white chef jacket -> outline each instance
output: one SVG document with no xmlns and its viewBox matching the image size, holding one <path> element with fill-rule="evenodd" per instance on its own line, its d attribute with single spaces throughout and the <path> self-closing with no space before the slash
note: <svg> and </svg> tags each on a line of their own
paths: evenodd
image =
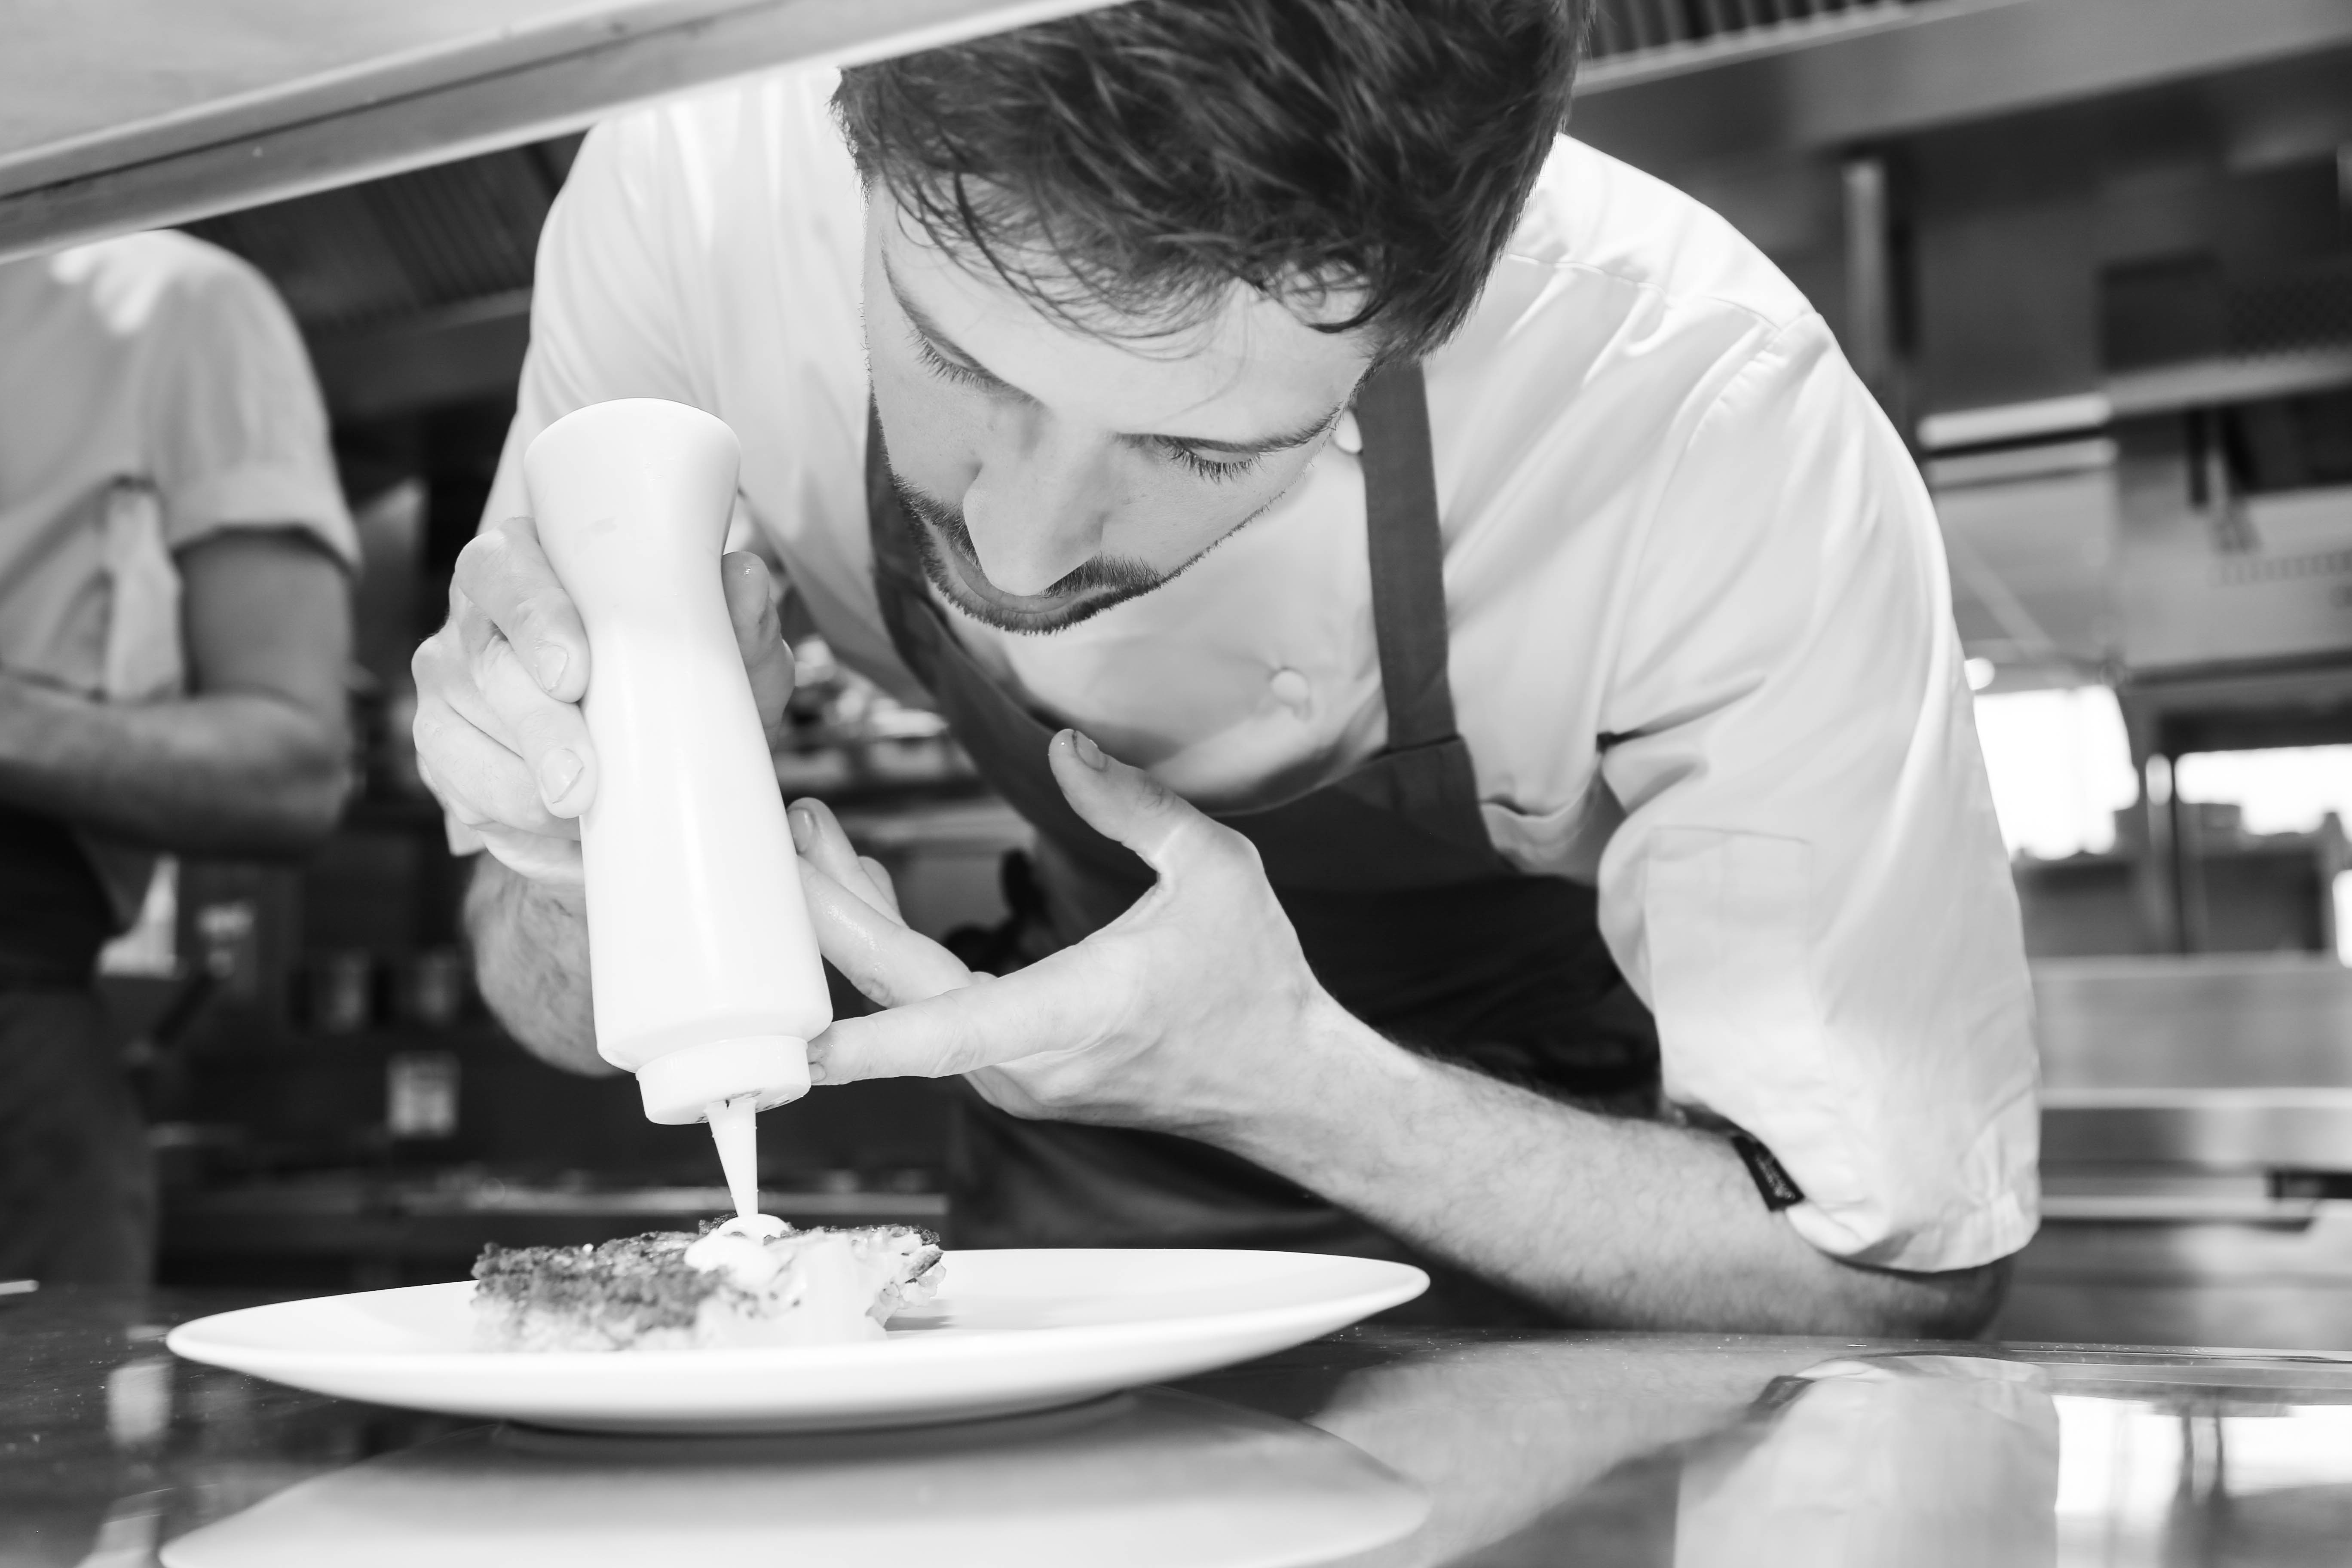
<svg viewBox="0 0 2352 1568">
<path fill-rule="evenodd" d="M 2035 1063 L 2017 909 L 1976 741 L 1933 510 L 1906 452 L 1804 298 L 1725 221 L 1657 181 L 1563 139 L 1470 323 L 1426 365 L 1443 533 L 1454 696 L 1492 840 L 1516 867 L 1597 885 L 1602 934 L 1660 1029 L 1664 1091 L 1675 1104 L 1742 1125 L 1773 1151 L 1807 1194 L 1789 1215 L 1814 1246 L 1853 1259 L 1917 1270 L 1967 1267 L 2014 1252 L 2037 1223 Z M 910 689 L 883 626 L 872 578 L 862 470 L 868 396 L 860 326 L 862 191 L 826 106 L 830 72 L 770 76 L 605 123 L 591 134 L 544 230 L 520 404 L 486 516 L 526 514 L 520 454 L 546 424 L 585 403 L 638 395 L 681 400 L 725 418 L 743 439 L 742 499 L 838 655 L 886 684 Z M 1011 636 L 956 616 L 959 635 L 1013 690 L 1205 806 L 1233 809 L 1328 782 L 1385 742 L 1357 459 L 1331 448 L 1277 505 L 1165 586 L 1051 637 Z"/>
<path fill-rule="evenodd" d="M 0 265 L 0 668 L 89 695 L 131 700 L 168 695 L 178 686 L 181 634 L 170 554 L 226 530 L 255 526 L 299 528 L 352 568 L 358 546 L 331 460 L 324 410 L 296 326 L 267 280 L 240 259 L 185 235 L 145 233 Z"/>
<path fill-rule="evenodd" d="M 354 571 L 359 549 L 331 456 L 326 416 L 297 327 L 266 279 L 236 257 L 184 235 L 156 231 L 0 264 L 0 670 L 115 703 L 168 700 L 184 689 L 184 643 L 175 552 L 226 531 L 249 527 L 300 529 Z M 122 921 L 137 910 L 154 861 L 152 852 L 82 832 L 83 847 Z"/>
</svg>

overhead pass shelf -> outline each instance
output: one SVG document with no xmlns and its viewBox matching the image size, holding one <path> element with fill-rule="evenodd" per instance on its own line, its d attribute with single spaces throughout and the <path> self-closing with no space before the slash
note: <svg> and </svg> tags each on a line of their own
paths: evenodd
<svg viewBox="0 0 2352 1568">
<path fill-rule="evenodd" d="M 1916 430 L 1920 447 L 1927 452 L 2074 437 L 2120 420 L 2352 388 L 2352 346 L 2328 346 L 2271 355 L 2193 361 L 2115 374 L 2091 392 L 2000 405 L 1938 412 L 1920 418 Z"/>
<path fill-rule="evenodd" d="M 1601 58 L 1584 74 L 1571 123 L 1578 137 L 1655 174 L 1777 153 L 1824 153 L 1979 120 L 2053 108 L 2352 45 L 2352 5 L 2337 0 L 1916 0 L 1908 5 L 1822 5 L 1809 18 Z"/>
<path fill-rule="evenodd" d="M 1090 9 L 1105 0 L 403 0 L 392 5 L 352 5 L 350 0 L 0 0 L 0 259 L 141 227 L 172 224 L 576 131 L 614 110 L 725 79 L 791 64 L 876 58 Z"/>
</svg>

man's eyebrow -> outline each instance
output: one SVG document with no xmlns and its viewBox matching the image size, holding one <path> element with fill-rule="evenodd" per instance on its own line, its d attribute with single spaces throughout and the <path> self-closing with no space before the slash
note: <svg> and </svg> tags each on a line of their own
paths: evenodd
<svg viewBox="0 0 2352 1568">
<path fill-rule="evenodd" d="M 1204 438 L 1146 435 L 1128 437 L 1129 440 L 1170 443 L 1192 449 L 1238 457 L 1258 457 L 1303 447 L 1323 435 L 1348 405 L 1345 401 L 1300 428 L 1246 442 L 1229 442 Z M 909 297 L 899 283 L 887 252 L 880 258 L 886 282 L 898 304 L 917 331 L 933 349 L 954 359 L 962 369 L 985 378 L 1009 393 L 1026 396 L 961 348 Z"/>
</svg>

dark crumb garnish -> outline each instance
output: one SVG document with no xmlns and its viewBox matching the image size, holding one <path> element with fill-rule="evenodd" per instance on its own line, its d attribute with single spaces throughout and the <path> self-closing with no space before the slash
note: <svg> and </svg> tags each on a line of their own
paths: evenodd
<svg viewBox="0 0 2352 1568">
<path fill-rule="evenodd" d="M 513 1310 L 625 1318 L 642 1330 L 691 1326 L 701 1303 L 723 1285 L 722 1276 L 685 1266 L 681 1256 L 698 1233 L 653 1232 L 577 1248 L 486 1247 L 472 1271 L 480 1291 Z"/>
</svg>

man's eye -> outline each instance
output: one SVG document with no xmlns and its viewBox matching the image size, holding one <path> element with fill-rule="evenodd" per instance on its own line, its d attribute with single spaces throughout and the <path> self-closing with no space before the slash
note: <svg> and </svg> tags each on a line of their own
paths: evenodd
<svg viewBox="0 0 2352 1568">
<path fill-rule="evenodd" d="M 1230 458 L 1221 460 L 1205 456 L 1196 449 L 1178 441 L 1162 438 L 1158 442 L 1162 451 L 1181 465 L 1198 476 L 1215 481 L 1224 481 L 1237 479 L 1257 467 L 1262 459 L 1257 456 Z"/>
<path fill-rule="evenodd" d="M 961 364 L 949 359 L 926 339 L 914 333 L 913 340 L 919 360 L 934 374 L 951 383 L 982 390 L 994 391 L 999 384 L 995 378 L 973 367 Z"/>
</svg>

